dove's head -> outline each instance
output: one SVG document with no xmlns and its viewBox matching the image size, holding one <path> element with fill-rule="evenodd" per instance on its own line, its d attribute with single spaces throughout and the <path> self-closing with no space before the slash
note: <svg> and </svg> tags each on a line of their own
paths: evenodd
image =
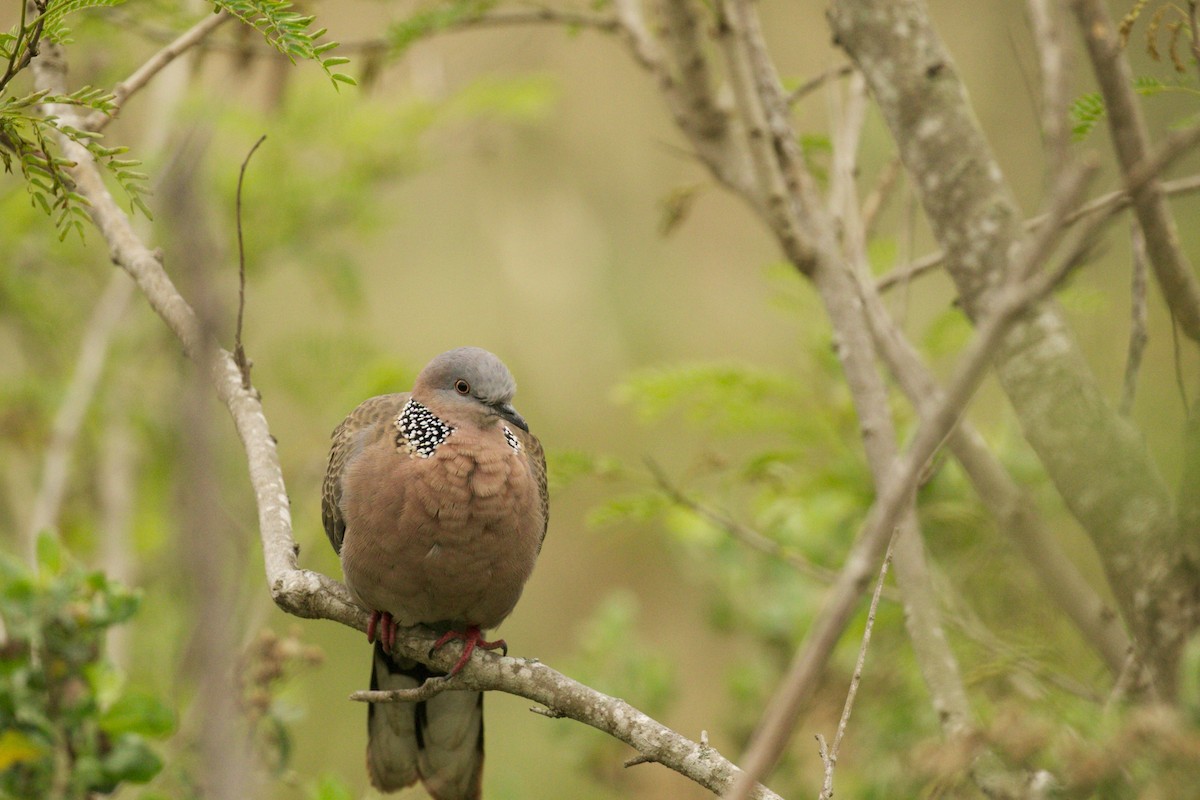
<svg viewBox="0 0 1200 800">
<path fill-rule="evenodd" d="M 413 398 L 438 412 L 445 412 L 451 415 L 477 416 L 482 422 L 486 417 L 498 416 L 528 432 L 528 425 L 511 404 L 516 391 L 516 382 L 509 370 L 498 357 L 486 350 L 476 347 L 460 347 L 438 355 L 419 374 L 413 389 Z"/>
</svg>

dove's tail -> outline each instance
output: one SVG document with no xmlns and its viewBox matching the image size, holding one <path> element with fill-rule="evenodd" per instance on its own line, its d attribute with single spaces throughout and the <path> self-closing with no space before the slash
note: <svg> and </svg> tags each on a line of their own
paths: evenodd
<svg viewBox="0 0 1200 800">
<path fill-rule="evenodd" d="M 396 791 L 413 784 L 420 779 L 434 800 L 478 800 L 481 796 L 483 757 L 482 693 L 467 691 L 446 691 L 425 701 L 370 704 L 368 714 L 367 766 L 372 785 L 384 792 Z M 419 662 L 391 658 L 377 642 L 374 651 L 371 685 L 372 690 L 410 689 L 421 685 L 427 678 L 437 675 Z"/>
</svg>

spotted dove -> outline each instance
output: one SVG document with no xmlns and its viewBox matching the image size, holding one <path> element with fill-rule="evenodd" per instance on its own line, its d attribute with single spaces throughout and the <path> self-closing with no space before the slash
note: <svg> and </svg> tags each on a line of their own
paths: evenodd
<svg viewBox="0 0 1200 800">
<path fill-rule="evenodd" d="M 512 612 L 538 556 L 546 530 L 548 506 L 544 455 L 540 444 L 511 404 L 516 386 L 510 372 L 493 353 L 466 346 L 438 355 L 419 374 L 411 393 L 387 394 L 363 401 L 334 431 L 328 469 L 324 480 L 322 510 L 325 530 L 341 561 L 346 583 L 357 602 L 373 613 L 367 639 L 375 641 L 371 689 L 413 688 L 435 673 L 420 663 L 392 654 L 396 626 L 426 625 L 442 635 L 437 647 L 452 639 L 464 639 L 462 655 L 450 674 L 459 671 L 475 648 L 504 647 L 504 641 L 486 642 L 480 632 L 495 627 Z M 369 706 L 367 764 L 371 784 L 383 791 L 396 791 L 421 780 L 435 800 L 467 800 L 480 797 L 483 759 L 482 694 L 450 690 L 423 702 L 376 704 Z"/>
</svg>

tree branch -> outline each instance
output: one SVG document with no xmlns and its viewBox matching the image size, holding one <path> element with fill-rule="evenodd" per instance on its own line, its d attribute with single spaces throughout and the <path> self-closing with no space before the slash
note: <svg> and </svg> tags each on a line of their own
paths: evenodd
<svg viewBox="0 0 1200 800">
<path fill-rule="evenodd" d="M 826 585 L 833 583 L 837 576 L 837 572 L 814 563 L 780 545 L 777 541 L 739 521 L 728 514 L 698 501 L 688 495 L 678 486 L 672 482 L 657 462 L 648 459 L 647 465 L 655 482 L 666 497 L 677 506 L 690 511 L 698 517 L 728 533 L 732 538 L 752 549 L 788 564 L 798 573 Z M 883 597 L 892 602 L 899 602 L 901 598 L 897 593 L 885 587 Z"/>
<path fill-rule="evenodd" d="M 855 666 L 841 716 L 836 731 L 832 747 L 826 748 L 823 738 L 818 736 L 821 746 L 821 754 L 825 769 L 822 788 L 818 800 L 833 800 L 833 777 L 842 741 L 847 729 L 857 691 L 864 669 L 866 657 L 877 610 L 892 555 L 891 545 L 889 545 L 882 564 L 868 611 L 867 619 Z"/>
<path fill-rule="evenodd" d="M 688 124 L 687 133 L 694 138 L 719 141 L 728 135 L 729 115 L 719 107 L 714 96 L 708 60 L 702 48 L 696 7 L 688 0 L 660 0 L 660 11 L 663 22 L 663 39 L 679 74 L 678 87 L 687 111 L 683 118 Z"/>
<path fill-rule="evenodd" d="M 1177 537 L 1172 498 L 1139 433 L 1109 405 L 1058 306 L 1043 300 L 1013 325 L 997 351 L 996 372 L 1026 435 L 1064 501 L 1094 542 L 1120 607 L 1140 643 L 1154 653 L 1146 660 L 1168 688 L 1176 681 L 1175 663 L 1181 644 L 1178 610 L 1190 588 L 1177 568 L 1183 545 Z M 834 0 L 829 16 L 836 38 L 862 70 L 898 147 L 934 234 L 948 255 L 947 263 L 967 315 L 977 320 L 991 314 L 1022 233 L 1019 213 L 1004 176 L 978 126 L 954 66 L 920 0 Z M 1144 591 L 1145 586 L 1162 587 L 1158 592 Z"/>
<path fill-rule="evenodd" d="M 688 5 L 688 0 L 661 0 L 668 23 L 665 27 L 666 51 L 647 26 L 638 0 L 613 0 L 622 36 L 636 62 L 652 75 L 676 125 L 693 146 L 697 155 L 717 179 L 742 196 L 754 197 L 753 169 L 747 152 L 732 136 L 729 124 L 711 96 L 708 67 L 697 39 L 698 33 L 694 9 Z M 668 54 L 676 61 L 674 65 L 668 62 Z M 682 74 L 677 81 L 673 68 Z"/>
<path fill-rule="evenodd" d="M 1134 87 L 1133 76 L 1119 44 L 1114 25 L 1102 0 L 1073 0 L 1072 4 L 1104 101 L 1111 138 L 1123 173 L 1128 183 L 1133 172 L 1147 159 L 1151 148 L 1149 134 Z M 1200 281 L 1180 245 L 1177 230 L 1159 180 L 1151 179 L 1130 190 L 1135 212 L 1145 235 L 1148 255 L 1163 296 L 1184 333 L 1200 343 Z"/>
<path fill-rule="evenodd" d="M 786 103 L 782 90 L 761 49 L 756 27 L 757 19 L 743 0 L 722 0 L 718 4 L 718 34 L 740 118 L 743 124 L 754 177 L 753 191 L 745 197 L 766 219 L 789 262 L 806 275 L 811 276 L 819 256 L 814 247 L 817 238 L 814 233 L 828 217 L 819 211 L 818 194 L 801 165 L 801 157 L 793 131 L 786 119 Z"/>
<path fill-rule="evenodd" d="M 87 412 L 95 395 L 113 336 L 131 299 L 133 286 L 124 274 L 114 271 L 104 292 L 96 304 L 83 332 L 78 358 L 52 425 L 50 441 L 47 446 L 41 476 L 26 528 L 27 551 L 32 558 L 37 536 L 42 530 L 55 528 L 69 476 L 72 454 Z"/>
<path fill-rule="evenodd" d="M 113 110 L 108 113 L 96 110 L 81 121 L 80 128 L 87 131 L 100 132 L 118 115 L 128 99 L 142 88 L 170 63 L 185 52 L 199 43 L 221 24 L 231 18 L 226 11 L 220 10 L 215 13 L 210 13 L 178 37 L 154 54 L 127 78 L 119 83 L 114 88 Z"/>
<path fill-rule="evenodd" d="M 855 72 L 854 64 L 844 64 L 825 71 L 802 83 L 789 93 L 786 100 L 788 106 L 794 105 L 808 95 L 830 82 L 850 75 Z"/>
<path fill-rule="evenodd" d="M 1148 323 L 1147 298 L 1147 258 L 1145 236 L 1139 224 L 1135 221 L 1131 226 L 1131 300 L 1130 331 L 1122 390 L 1118 409 L 1122 415 L 1129 416 L 1132 412 L 1142 357 L 1148 339 L 1147 328 Z"/>
<path fill-rule="evenodd" d="M 838 580 L 818 612 L 759 728 L 758 733 L 742 760 L 745 781 L 761 776 L 777 759 L 800 710 L 813 693 L 823 665 L 850 616 L 905 511 L 912 508 L 913 493 L 927 462 L 956 426 L 1009 328 L 1035 303 L 1055 287 L 1064 274 L 1062 269 L 1034 274 L 1035 260 L 1048 249 L 1041 241 L 1024 249 L 1022 260 L 1011 273 L 1013 280 L 995 292 L 987 317 L 979 322 L 972 340 L 966 345 L 942 399 L 921 421 L 904 455 L 892 463 L 890 479 L 877 483 L 878 494 Z M 734 800 L 748 796 L 746 784 L 736 784 L 729 797 Z M 1064 197 L 1082 191 L 1083 175 L 1079 175 Z"/>
<path fill-rule="evenodd" d="M 1131 644 L 1117 614 L 1091 586 L 1060 545 L 1037 511 L 1033 500 L 992 453 L 980 433 L 965 419 L 951 435 L 947 444 L 971 481 L 976 492 L 995 520 L 1000 533 L 1008 537 L 1033 570 L 1052 599 L 1071 619 L 1090 646 L 1100 655 L 1114 675 L 1119 673 L 1127 657 Z M 893 320 L 874 284 L 860 274 L 858 286 L 879 352 L 919 415 L 924 416 L 941 397 L 942 390 L 918 353 Z"/>
<path fill-rule="evenodd" d="M 481 652 L 453 679 L 435 679 L 405 693 L 355 692 L 350 699 L 373 702 L 412 702 L 447 690 L 502 691 L 529 699 L 544 706 L 554 718 L 566 717 L 598 729 L 634 747 L 643 759 L 663 764 L 719 795 L 723 795 L 741 772 L 703 740 L 698 744 L 665 727 L 620 699 L 603 694 L 581 684 L 537 661 Z M 457 653 L 448 648 L 428 657 L 433 635 L 421 629 L 412 629 L 399 634 L 395 651 L 403 656 L 421 661 L 436 669 L 448 671 L 456 661 Z M 779 797 L 759 784 L 750 796 L 766 800 Z M 359 628 L 365 630 L 366 614 L 360 611 Z"/>
<path fill-rule="evenodd" d="M 885 292 L 897 286 L 902 285 L 943 265 L 946 259 L 946 253 L 938 250 L 899 268 L 877 279 L 876 284 L 878 291 Z M 1099 213 L 1111 215 L 1130 206 L 1132 201 L 1127 190 L 1119 189 L 1099 196 L 1081 206 L 1066 217 L 1064 222 L 1071 226 L 1092 215 Z M 1193 175 L 1180 179 L 1162 182 L 1161 186 L 1164 194 L 1171 196 L 1178 194 L 1188 194 L 1200 190 L 1200 175 Z M 1026 219 L 1023 230 L 1030 232 L 1046 222 L 1043 214 Z"/>
<path fill-rule="evenodd" d="M 1051 174 L 1055 175 L 1068 163 L 1071 132 L 1069 121 L 1070 81 L 1066 52 L 1064 47 L 1060 14 L 1057 4 L 1049 0 L 1028 0 L 1028 8 L 1042 76 L 1041 121 L 1042 132 L 1047 146 Z"/>
</svg>

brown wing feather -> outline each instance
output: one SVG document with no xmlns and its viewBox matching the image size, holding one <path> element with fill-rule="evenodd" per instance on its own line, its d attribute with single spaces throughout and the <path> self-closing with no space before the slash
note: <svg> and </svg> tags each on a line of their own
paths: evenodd
<svg viewBox="0 0 1200 800">
<path fill-rule="evenodd" d="M 523 446 L 532 473 L 539 489 L 543 522 L 543 528 L 541 532 L 541 541 L 544 542 L 548 524 L 549 499 L 548 494 L 546 461 L 543 448 L 537 437 L 530 433 L 523 431 L 517 431 Z"/>
<path fill-rule="evenodd" d="M 388 426 L 410 397 L 410 393 L 396 393 L 373 397 L 363 402 L 351 412 L 333 432 L 329 461 L 322 488 L 322 517 L 326 533 L 335 551 L 339 554 L 345 533 L 345 524 L 340 507 L 343 474 L 348 460 L 363 447 L 365 443 L 386 432 Z"/>
</svg>

